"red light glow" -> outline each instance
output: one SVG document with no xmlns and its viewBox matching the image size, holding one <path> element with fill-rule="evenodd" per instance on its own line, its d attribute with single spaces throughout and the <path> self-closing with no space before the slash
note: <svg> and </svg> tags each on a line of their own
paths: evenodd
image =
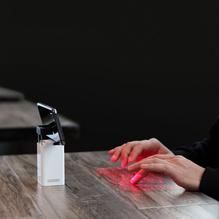
<svg viewBox="0 0 219 219">
<path fill-rule="evenodd" d="M 141 192 L 146 191 L 144 192 L 151 191 L 168 190 L 176 188 L 176 184 L 169 178 L 164 176 L 152 173 L 148 173 L 140 182 L 135 185 L 133 185 L 130 181 L 136 173 L 130 172 L 129 172 L 125 169 L 118 167 L 112 167 L 108 168 L 97 168 L 96 171 L 97 175 L 102 177 L 108 182 L 112 185 L 119 188 L 120 189 L 127 192 Z"/>
</svg>

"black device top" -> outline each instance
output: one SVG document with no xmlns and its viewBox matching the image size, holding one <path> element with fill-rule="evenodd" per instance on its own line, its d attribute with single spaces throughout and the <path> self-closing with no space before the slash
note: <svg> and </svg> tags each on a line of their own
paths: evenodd
<svg viewBox="0 0 219 219">
<path fill-rule="evenodd" d="M 52 139 L 55 143 L 56 144 L 60 144 L 64 145 L 65 143 L 65 141 L 63 131 L 60 123 L 58 114 L 56 109 L 52 107 L 42 103 L 37 103 L 37 105 L 39 112 L 41 118 L 42 124 L 37 127 L 37 134 L 43 139 L 47 138 L 48 139 Z"/>
</svg>

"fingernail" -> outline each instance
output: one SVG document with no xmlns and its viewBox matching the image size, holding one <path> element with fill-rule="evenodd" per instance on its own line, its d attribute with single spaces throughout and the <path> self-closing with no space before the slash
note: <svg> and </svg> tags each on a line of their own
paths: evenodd
<svg viewBox="0 0 219 219">
<path fill-rule="evenodd" d="M 133 162 L 133 158 L 131 157 L 129 157 L 128 162 Z"/>
<path fill-rule="evenodd" d="M 138 173 L 136 174 L 131 178 L 130 182 L 131 184 L 135 184 L 141 179 L 142 175 Z"/>
<path fill-rule="evenodd" d="M 114 161 L 112 162 L 116 161 L 116 156 L 114 154 L 111 158 L 111 161 Z"/>
</svg>

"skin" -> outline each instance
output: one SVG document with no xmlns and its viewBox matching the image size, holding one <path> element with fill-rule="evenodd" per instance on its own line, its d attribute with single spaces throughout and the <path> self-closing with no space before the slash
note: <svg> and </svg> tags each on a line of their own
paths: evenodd
<svg viewBox="0 0 219 219">
<path fill-rule="evenodd" d="M 189 191 L 198 191 L 200 184 L 201 179 L 205 169 L 191 161 L 182 156 L 178 155 L 174 155 L 169 149 L 158 140 L 154 138 L 147 140 L 135 141 L 129 142 L 120 146 L 114 148 L 108 152 L 111 157 L 111 161 L 114 162 L 120 161 L 122 168 L 126 168 L 130 171 L 138 171 L 130 181 L 133 185 L 134 184 L 138 183 L 142 178 L 146 176 L 148 172 L 153 172 L 166 175 L 172 178 L 175 182 L 175 183 Z"/>
</svg>

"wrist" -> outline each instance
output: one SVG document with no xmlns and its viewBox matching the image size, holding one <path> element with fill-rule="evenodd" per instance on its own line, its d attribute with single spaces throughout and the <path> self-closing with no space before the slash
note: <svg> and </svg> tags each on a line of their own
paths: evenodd
<svg viewBox="0 0 219 219">
<path fill-rule="evenodd" d="M 194 191 L 199 191 L 200 190 L 200 186 L 204 172 L 205 172 L 205 168 L 201 167 L 199 167 L 199 171 L 196 172 L 198 172 L 196 181 L 195 182 Z"/>
</svg>

